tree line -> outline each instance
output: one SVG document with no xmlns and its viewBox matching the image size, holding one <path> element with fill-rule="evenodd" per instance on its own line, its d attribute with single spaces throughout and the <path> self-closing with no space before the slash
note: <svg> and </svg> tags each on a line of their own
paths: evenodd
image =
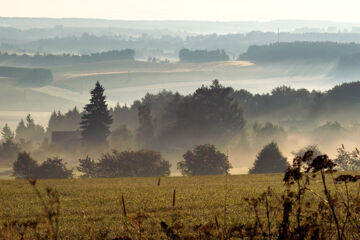
<svg viewBox="0 0 360 240">
<path fill-rule="evenodd" d="M 169 176 L 171 164 L 162 157 L 161 153 L 153 150 L 142 149 L 137 151 L 127 151 L 119 152 L 114 150 L 110 153 L 104 154 L 96 161 L 89 157 L 78 159 L 78 165 L 77 170 L 82 174 L 81 178 L 105 178 L 128 177 L 134 177 Z M 183 175 L 206 175 L 227 174 L 232 167 L 226 155 L 217 150 L 213 144 L 196 145 L 192 150 L 188 150 L 183 156 L 184 160 L 179 162 L 177 167 L 181 171 Z M 63 161 L 63 160 L 57 157 L 49 158 L 40 164 L 35 160 L 26 152 L 19 152 L 16 160 L 13 164 L 14 176 L 18 178 L 41 178 L 45 179 L 52 178 L 69 178 L 73 177 L 73 169 L 69 169 Z"/>
<path fill-rule="evenodd" d="M 7 36 L 2 41 L 0 48 L 3 51 L 24 51 L 35 52 L 39 51 L 52 52 L 84 52 L 88 53 L 96 51 L 106 51 L 114 49 L 121 49 L 128 48 L 136 50 L 137 54 L 145 58 L 149 56 L 160 57 L 174 57 L 178 54 L 178 49 L 186 48 L 191 49 L 223 49 L 232 55 L 237 56 L 247 50 L 249 46 L 254 44 L 259 45 L 265 45 L 277 41 L 279 36 L 281 42 L 302 42 L 306 41 L 311 42 L 342 42 L 340 43 L 360 42 L 360 33 L 319 33 L 321 32 L 302 33 L 280 32 L 279 35 L 274 32 L 251 31 L 246 33 L 213 34 L 203 34 L 184 36 L 165 33 L 156 34 L 148 33 L 139 34 L 135 37 L 133 32 L 129 33 L 122 28 L 122 32 L 116 35 L 112 34 L 104 34 L 104 32 L 90 32 L 89 28 L 76 33 L 71 30 L 65 35 L 57 35 L 64 29 L 60 28 L 46 29 L 30 29 L 22 31 L 14 28 L 4 27 L 0 27 L 0 36 Z"/>
<path fill-rule="evenodd" d="M 344 56 L 351 55 L 356 53 L 360 53 L 360 44 L 354 43 L 323 42 L 316 42 L 301 41 L 297 42 L 279 42 L 270 44 L 262 45 L 253 45 L 248 47 L 247 51 L 239 56 L 239 60 L 247 60 L 257 62 L 271 62 L 275 61 L 298 60 L 311 60 L 332 61 L 336 61 L 340 58 Z"/>
<path fill-rule="evenodd" d="M 78 165 L 75 169 L 80 173 L 82 178 L 106 178 L 129 177 L 161 177 L 170 175 L 170 162 L 162 157 L 161 153 L 153 150 L 142 149 L 137 151 L 125 151 L 119 152 L 114 150 L 110 153 L 104 154 L 96 161 L 89 157 L 78 159 Z M 215 145 L 207 144 L 193 146 L 193 149 L 186 151 L 182 156 L 184 160 L 177 162 L 177 169 L 185 176 L 217 175 L 228 174 L 232 166 L 227 155 L 216 149 Z M 49 158 L 40 164 L 29 155 L 31 154 L 24 152 L 19 152 L 16 160 L 13 164 L 13 175 L 17 178 L 39 178 L 43 179 L 66 178 L 70 178 L 74 177 L 73 169 L 68 168 L 61 158 L 57 157 Z M 276 142 L 271 142 L 265 145 L 257 155 L 252 167 L 248 170 L 248 174 L 280 173 L 285 171 L 290 166 L 287 160 L 280 151 Z M 338 154 L 334 161 L 337 166 L 336 169 L 345 171 L 356 170 L 360 169 L 360 153 L 358 149 L 352 151 L 347 151 L 343 145 L 337 149 Z M 309 145 L 293 153 L 295 158 L 301 156 L 307 152 L 312 151 L 314 159 L 322 154 L 316 145 Z"/>
<path fill-rule="evenodd" d="M 336 61 L 340 60 L 339 68 L 348 63 L 352 66 L 350 61 L 354 59 L 357 61 L 360 50 L 360 44 L 356 43 L 348 43 L 324 41 L 291 41 L 289 42 L 275 42 L 277 43 L 262 42 L 256 45 L 250 45 L 244 49 L 240 55 L 234 53 L 226 48 L 226 46 L 220 46 L 216 45 L 207 47 L 203 45 L 188 46 L 187 44 L 181 44 L 180 50 L 173 53 L 178 56 L 180 62 L 186 62 L 195 63 L 219 61 L 227 61 L 231 59 L 236 55 L 238 60 L 246 60 L 258 63 L 275 62 L 290 60 L 306 60 L 326 62 Z M 130 61 L 134 61 L 135 57 L 135 48 L 138 56 L 150 59 L 155 63 L 157 57 L 161 56 L 170 57 L 175 57 L 160 50 L 164 46 L 159 44 L 158 48 L 145 50 L 143 45 L 136 49 L 135 47 L 118 50 L 99 49 L 97 53 L 83 54 L 78 55 L 69 53 L 60 55 L 35 53 L 34 55 L 28 54 L 9 54 L 5 52 L 0 53 L 0 63 L 7 64 L 38 65 L 42 66 L 60 64 L 72 64 L 119 60 Z M 147 37 L 143 37 L 149 41 L 155 41 Z M 257 35 L 256 32 L 248 35 Z M 197 37 L 201 39 L 201 35 Z M 253 38 L 252 42 L 256 41 Z M 94 36 L 92 38 L 98 38 Z"/>
<path fill-rule="evenodd" d="M 38 65 L 42 66 L 64 64 L 75 64 L 96 62 L 105 61 L 113 61 L 117 60 L 130 61 L 135 61 L 135 51 L 131 49 L 124 49 L 122 50 L 113 50 L 104 52 L 80 55 L 68 54 L 57 55 L 53 54 L 37 54 L 33 55 L 23 54 L 15 54 L 17 53 L 9 54 L 6 52 L 0 52 L 0 63 L 5 64 L 10 64 L 33 65 Z"/>
<path fill-rule="evenodd" d="M 220 145 L 225 139 L 232 140 L 235 135 L 241 133 L 245 124 L 242 109 L 230 94 L 232 89 L 224 87 L 215 79 L 210 87 L 203 86 L 195 91 L 195 93 L 184 97 L 178 104 L 173 119 L 172 123 L 163 128 L 168 135 L 155 135 L 156 123 L 152 117 L 150 104 L 138 103 L 138 117 L 139 125 L 137 131 L 136 140 L 143 149 L 136 151 L 127 150 L 120 152 L 115 150 L 110 154 L 104 154 L 97 163 L 89 158 L 80 161 L 80 171 L 90 166 L 86 171 L 102 177 L 107 176 L 134 176 L 169 175 L 170 164 L 162 158 L 160 153 L 145 149 L 158 148 L 159 140 L 171 144 L 183 144 L 179 146 L 188 146 L 184 143 L 215 141 Z M 80 115 L 77 109 L 67 112 L 67 117 L 80 118 L 79 129 L 81 133 L 82 146 L 86 151 L 101 149 L 107 149 L 109 137 L 112 133 L 111 126 L 113 122 L 113 117 L 107 105 L 103 87 L 98 81 L 92 90 L 90 102 L 84 107 L 84 111 Z M 3 141 L 0 154 L 17 154 L 17 161 L 13 164 L 21 166 L 30 162 L 32 167 L 25 167 L 26 171 L 31 168 L 33 176 L 40 177 L 43 170 L 54 166 L 67 171 L 60 158 L 49 158 L 40 165 L 25 152 L 19 154 L 21 148 L 29 142 L 25 138 L 31 136 L 30 141 L 35 139 L 39 142 L 45 133 L 44 129 L 35 123 L 29 114 L 25 121 L 20 122 L 15 135 L 6 124 L 2 132 Z M 183 156 L 186 162 L 179 162 L 178 167 L 184 175 L 195 175 L 227 173 L 231 167 L 227 156 L 219 152 L 212 143 L 203 145 L 196 145 L 192 152 L 188 151 Z M 287 160 L 281 155 L 276 143 L 272 142 L 263 148 L 249 173 L 264 172 L 276 172 L 284 169 Z M 283 129 L 270 123 L 263 125 L 255 123 L 253 128 L 256 137 L 263 138 L 267 135 L 283 134 Z M 318 134 L 325 130 L 342 128 L 338 123 L 324 125 L 318 129 Z M 344 161 L 351 162 L 348 156 L 357 157 L 356 152 L 349 154 L 342 150 L 341 155 L 348 154 Z M 54 112 L 52 119 L 59 120 L 63 116 Z M 125 125 L 121 130 L 117 129 L 113 132 L 127 133 Z M 19 138 L 18 144 L 14 141 L 15 137 Z M 180 101 L 175 96 L 172 101 Z M 70 176 L 69 172 L 63 176 Z M 174 104 L 172 104 L 172 110 L 174 110 Z M 279 161 L 275 164 L 271 161 Z"/>
<path fill-rule="evenodd" d="M 333 74 L 338 77 L 354 79 L 357 79 L 360 72 L 359 67 L 358 67 L 360 63 L 360 52 L 355 52 L 350 54 L 342 56 L 339 58 L 338 62 L 333 71 Z"/>
<path fill-rule="evenodd" d="M 111 148 L 122 150 L 128 149 L 132 146 L 136 148 L 148 148 L 162 150 L 172 148 L 187 148 L 200 143 L 209 143 L 221 146 L 225 146 L 236 139 L 243 145 L 249 140 L 245 130 L 252 132 L 252 137 L 256 142 L 264 144 L 265 140 L 278 139 L 286 139 L 287 133 L 280 125 L 289 127 L 307 124 L 313 124 L 317 121 L 322 124 L 322 128 L 315 129 L 319 135 L 326 132 L 341 132 L 346 130 L 336 121 L 331 121 L 331 116 L 340 116 L 346 114 L 348 122 L 356 121 L 359 116 L 358 112 L 353 110 L 358 107 L 357 95 L 360 90 L 360 82 L 344 83 L 324 92 L 290 88 L 285 86 L 276 88 L 270 93 L 262 94 L 253 94 L 245 90 L 235 90 L 230 87 L 225 87 L 215 80 L 210 86 L 202 86 L 193 93 L 187 96 L 167 91 L 162 91 L 157 94 L 147 94 L 140 100 L 135 101 L 131 106 L 116 106 L 107 110 L 106 114 L 112 119 L 108 130 L 102 131 L 107 133 L 101 141 L 106 138 L 107 145 Z M 86 116 L 86 112 L 75 108 L 65 113 L 53 112 L 50 118 L 46 129 L 35 123 L 33 118 L 29 116 L 24 120 L 20 121 L 15 131 L 15 141 L 24 149 L 31 149 L 31 145 L 44 145 L 44 142 L 50 144 L 52 131 L 80 131 L 81 122 Z M 249 122 L 254 122 L 250 130 Z M 270 122 L 279 122 L 276 125 Z M 93 133 L 98 138 L 99 134 Z M 324 124 L 324 120 L 330 122 Z"/>
<path fill-rule="evenodd" d="M 180 62 L 197 63 L 206 62 L 223 61 L 227 61 L 230 59 L 229 57 L 223 49 L 209 50 L 197 50 L 181 49 L 179 52 L 179 58 Z"/>
</svg>

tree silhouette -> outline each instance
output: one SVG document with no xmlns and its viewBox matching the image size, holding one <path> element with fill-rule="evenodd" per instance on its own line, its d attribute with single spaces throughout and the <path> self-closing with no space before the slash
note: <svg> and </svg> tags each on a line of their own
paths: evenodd
<svg viewBox="0 0 360 240">
<path fill-rule="evenodd" d="M 77 168 L 78 171 L 82 173 L 83 173 L 82 178 L 92 178 L 96 177 L 97 171 L 97 163 L 88 156 L 87 157 L 83 159 L 79 159 L 79 165 Z"/>
<path fill-rule="evenodd" d="M 88 157 L 84 159 L 79 159 L 80 166 L 76 169 L 84 174 L 81 176 L 85 178 L 88 177 L 104 177 L 108 178 L 119 177 L 134 177 L 167 176 L 170 174 L 170 170 L 171 164 L 166 160 L 162 157 L 161 153 L 151 150 L 147 150 L 143 149 L 138 151 L 127 151 L 119 152 L 115 150 L 111 153 L 107 153 L 102 156 L 97 162 Z"/>
<path fill-rule="evenodd" d="M 298 150 L 299 151 L 292 152 L 292 155 L 294 155 L 294 157 L 300 156 L 300 157 L 304 156 L 305 153 L 309 151 L 312 151 L 313 153 L 312 160 L 316 158 L 318 156 L 323 155 L 323 153 L 319 150 L 318 145 L 308 145 L 304 147 Z"/>
<path fill-rule="evenodd" d="M 15 161 L 17 153 L 20 151 L 19 145 L 18 144 L 14 142 L 14 133 L 6 123 L 1 132 L 2 139 L 2 143 L 0 145 L 0 164 L 4 163 L 7 164 Z"/>
<path fill-rule="evenodd" d="M 16 178 L 35 178 L 36 176 L 36 171 L 38 168 L 39 167 L 37 163 L 34 159 L 31 158 L 30 154 L 25 152 L 20 152 L 22 153 L 18 153 L 18 155 L 17 160 L 13 163 L 13 167 L 14 175 Z"/>
<path fill-rule="evenodd" d="M 149 103 L 145 103 L 145 104 L 140 105 L 138 111 L 139 127 L 137 131 L 137 135 L 138 141 L 142 143 L 146 146 L 148 146 L 151 142 L 154 136 L 155 130 L 155 125 L 153 119 L 151 115 L 151 108 Z"/>
<path fill-rule="evenodd" d="M 75 106 L 73 109 L 65 113 L 64 114 L 59 111 L 58 112 L 54 111 L 51 115 L 48 123 L 48 127 L 46 133 L 48 138 L 51 136 L 52 132 L 57 131 L 74 131 L 78 130 L 80 125 L 81 119 L 81 115 L 79 111 Z"/>
<path fill-rule="evenodd" d="M 178 163 L 178 168 L 182 173 L 184 175 L 192 175 L 190 176 L 199 175 L 215 175 L 224 174 L 228 173 L 229 169 L 232 168 L 227 156 L 216 149 L 214 145 L 208 144 L 202 145 L 196 145 L 192 151 L 187 151 L 183 156 L 184 160 Z"/>
<path fill-rule="evenodd" d="M 104 89 L 97 81 L 95 87 L 91 92 L 91 96 L 90 103 L 84 107 L 84 113 L 82 117 L 81 125 L 83 144 L 87 146 L 98 146 L 105 145 L 107 137 L 110 133 L 109 129 L 112 122 L 112 117 L 110 114 L 105 100 Z"/>
<path fill-rule="evenodd" d="M 197 50 L 193 51 L 188 49 L 181 49 L 179 52 L 179 58 L 181 62 L 204 62 L 223 61 L 227 61 L 230 59 L 229 57 L 223 49 L 212 50 Z"/>
<path fill-rule="evenodd" d="M 71 178 L 73 175 L 73 171 L 66 168 L 66 165 L 61 158 L 55 157 L 53 158 L 49 158 L 40 165 L 36 170 L 36 176 L 37 178 L 46 179 L 52 179 Z"/>
<path fill-rule="evenodd" d="M 263 148 L 257 156 L 257 158 L 254 163 L 254 165 L 249 171 L 250 174 L 257 173 L 276 173 L 283 172 L 287 167 L 287 162 L 285 157 L 283 157 L 280 151 L 276 142 L 271 142 Z"/>
<path fill-rule="evenodd" d="M 214 140 L 219 142 L 231 137 L 240 132 L 243 128 L 245 124 L 242 108 L 235 102 L 231 96 L 233 90 L 232 88 L 221 86 L 218 80 L 214 80 L 209 87 L 203 86 L 196 90 L 194 94 L 187 96 L 179 102 L 178 106 L 176 106 L 176 120 L 171 129 L 169 129 L 171 134 L 178 137 L 179 141 L 184 140 L 188 143 L 191 141 L 195 143 L 202 142 L 213 142 Z"/>
<path fill-rule="evenodd" d="M 14 132 L 12 132 L 12 131 L 8 125 L 9 124 L 5 124 L 5 125 L 2 130 L 1 133 L 1 135 L 3 139 L 5 142 L 10 141 L 12 141 L 14 138 Z"/>
<path fill-rule="evenodd" d="M 61 178 L 71 178 L 73 174 L 73 171 L 66 168 L 66 164 L 59 157 L 49 158 L 41 164 L 39 165 L 36 160 L 32 159 L 29 153 L 23 152 L 18 154 L 17 160 L 13 164 L 14 177 L 19 178 L 38 178 L 42 179 Z"/>
<path fill-rule="evenodd" d="M 28 114 L 26 118 L 26 122 L 23 120 L 20 121 L 16 129 L 16 133 L 15 136 L 17 140 L 21 140 L 35 142 L 39 143 L 43 141 L 45 135 L 45 131 L 43 127 L 40 125 L 36 124 L 34 120 L 30 114 Z"/>
</svg>

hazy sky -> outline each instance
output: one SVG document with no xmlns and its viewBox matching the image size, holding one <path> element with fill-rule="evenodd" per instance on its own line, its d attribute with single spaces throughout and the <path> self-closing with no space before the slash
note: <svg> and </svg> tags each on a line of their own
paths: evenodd
<svg viewBox="0 0 360 240">
<path fill-rule="evenodd" d="M 351 22 L 360 22 L 360 17 L 359 10 L 360 4 L 359 0 L 253 0 L 1 0 L 0 16 L 37 17 L 54 17 L 58 18 L 67 17 L 90 18 L 123 19 L 136 20 L 141 19 L 150 20 L 210 20 L 215 21 L 252 20 L 267 21 L 265 20 L 285 19 L 325 20 Z"/>
</svg>

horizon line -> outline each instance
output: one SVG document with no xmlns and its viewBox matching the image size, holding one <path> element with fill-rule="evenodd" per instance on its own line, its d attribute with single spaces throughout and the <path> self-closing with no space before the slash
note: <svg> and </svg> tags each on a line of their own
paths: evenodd
<svg viewBox="0 0 360 240">
<path fill-rule="evenodd" d="M 348 21 L 339 21 L 320 19 L 311 19 L 313 20 L 305 19 L 283 19 L 261 20 L 210 20 L 188 19 L 126 19 L 104 18 L 100 18 L 96 17 L 92 18 L 86 17 L 47 17 L 39 16 L 41 17 L 18 16 L 4 16 L 0 15 L 0 19 L 37 19 L 42 20 L 40 19 L 67 20 L 93 20 L 112 21 L 145 22 L 184 22 L 197 22 L 220 23 L 235 23 L 240 22 L 247 23 L 245 22 L 258 23 L 266 23 L 284 21 L 284 22 L 288 21 L 311 22 L 322 22 L 333 23 L 348 24 L 360 23 L 360 22 Z"/>
</svg>

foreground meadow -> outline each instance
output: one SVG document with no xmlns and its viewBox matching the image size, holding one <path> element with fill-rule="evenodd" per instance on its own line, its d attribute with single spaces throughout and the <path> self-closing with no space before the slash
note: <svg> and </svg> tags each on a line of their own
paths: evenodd
<svg viewBox="0 0 360 240">
<path fill-rule="evenodd" d="M 277 232 L 282 223 L 284 216 L 284 200 L 291 195 L 285 194 L 286 188 L 283 182 L 283 174 L 257 174 L 255 175 L 184 177 L 155 178 L 88 179 L 54 180 L 38 180 L 35 186 L 40 192 L 49 209 L 54 205 L 54 216 L 58 209 L 55 201 L 46 197 L 46 188 L 50 188 L 58 193 L 60 205 L 60 218 L 53 217 L 53 224 L 58 224 L 58 239 L 213 239 L 224 238 L 239 239 L 242 235 L 226 234 L 229 230 L 235 231 L 246 226 L 257 226 L 258 230 L 248 227 L 247 231 L 258 231 L 269 232 L 269 236 L 260 238 L 271 239 L 272 232 Z M 46 220 L 49 216 L 44 217 L 44 207 L 36 193 L 35 187 L 25 180 L 0 180 L 0 221 L 2 239 L 42 239 L 41 231 L 50 231 L 43 225 L 50 224 Z M 327 203 L 321 185 L 320 176 L 311 180 L 309 187 L 313 193 L 304 195 L 303 200 L 306 206 L 304 210 L 309 216 L 319 211 L 318 207 L 321 202 Z M 345 194 L 344 189 L 332 184 L 332 178 L 329 174 L 327 178 L 330 191 L 340 196 Z M 351 195 L 358 196 L 358 182 L 347 185 Z M 305 215 L 301 221 L 307 221 Z M 294 204 L 293 211 L 298 211 Z"/>
</svg>

